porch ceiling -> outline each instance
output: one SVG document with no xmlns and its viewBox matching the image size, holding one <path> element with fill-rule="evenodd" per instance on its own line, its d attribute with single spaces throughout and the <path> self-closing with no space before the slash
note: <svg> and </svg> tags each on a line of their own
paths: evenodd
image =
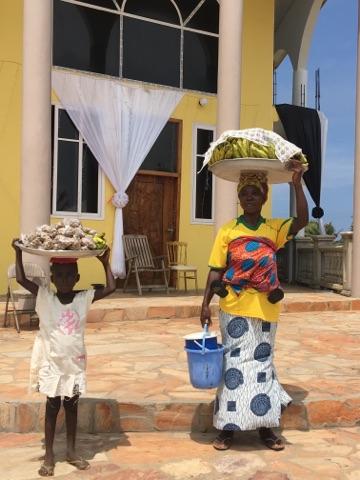
<svg viewBox="0 0 360 480">
<path fill-rule="evenodd" d="M 292 8 L 299 0 L 275 0 L 274 25 L 274 66 L 276 69 L 286 56 L 288 52 L 287 43 L 290 45 L 293 39 L 289 37 L 287 42 L 282 44 L 283 49 L 279 50 L 277 47 L 277 36 L 282 26 L 287 22 L 294 22 L 294 17 L 291 18 L 290 11 L 291 13 Z M 311 3 L 315 0 L 301 0 L 305 3 Z M 321 8 L 323 7 L 327 0 L 323 0 L 322 3 Z M 288 31 L 292 32 L 293 28 Z M 302 20 L 297 18 L 296 20 Z"/>
</svg>

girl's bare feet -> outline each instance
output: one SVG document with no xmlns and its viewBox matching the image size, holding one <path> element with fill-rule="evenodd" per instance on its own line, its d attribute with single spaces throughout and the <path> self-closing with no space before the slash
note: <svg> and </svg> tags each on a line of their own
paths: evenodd
<svg viewBox="0 0 360 480">
<path fill-rule="evenodd" d="M 43 463 L 38 471 L 38 474 L 43 477 L 54 476 L 54 469 L 55 465 L 54 463 L 54 459 L 48 458 L 50 459 L 44 458 L 44 462 Z"/>
<path fill-rule="evenodd" d="M 264 428 L 264 427 L 259 429 L 259 435 L 261 440 L 267 448 L 277 451 L 281 451 L 286 447 L 282 438 L 277 436 L 270 428 Z"/>
</svg>

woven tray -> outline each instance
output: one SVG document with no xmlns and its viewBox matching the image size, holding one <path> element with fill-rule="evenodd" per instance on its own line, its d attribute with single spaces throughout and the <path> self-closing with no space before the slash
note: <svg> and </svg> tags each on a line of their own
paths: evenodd
<svg viewBox="0 0 360 480">
<path fill-rule="evenodd" d="M 87 250 L 47 250 L 36 248 L 25 247 L 24 245 L 19 242 L 16 242 L 16 245 L 23 251 L 27 253 L 48 257 L 55 257 L 78 258 L 82 258 L 99 256 L 105 252 L 105 249 Z"/>
<path fill-rule="evenodd" d="M 268 181 L 270 184 L 291 183 L 293 172 L 285 168 L 283 163 L 276 159 L 248 158 L 238 158 L 236 159 L 224 159 L 210 166 L 209 169 L 212 173 L 220 178 L 237 183 L 239 181 L 240 173 L 243 171 L 262 171 L 267 173 L 268 177 Z"/>
</svg>

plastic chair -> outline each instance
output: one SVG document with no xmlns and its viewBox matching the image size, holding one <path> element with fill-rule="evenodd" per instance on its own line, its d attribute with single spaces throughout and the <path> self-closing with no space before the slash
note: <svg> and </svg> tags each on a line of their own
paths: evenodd
<svg viewBox="0 0 360 480">
<path fill-rule="evenodd" d="M 179 282 L 182 277 L 184 281 L 185 291 L 187 291 L 187 280 L 194 280 L 195 282 L 196 293 L 198 293 L 197 271 L 197 267 L 192 265 L 187 265 L 187 243 L 180 241 L 173 241 L 171 242 L 167 242 L 167 251 L 168 261 L 170 272 L 172 271 L 176 272 L 176 288 L 179 289 Z"/>
<path fill-rule="evenodd" d="M 7 274 L 8 283 L 4 321 L 3 325 L 5 328 L 8 324 L 8 318 L 10 313 L 13 313 L 15 328 L 19 334 L 20 330 L 19 315 L 26 314 L 30 315 L 30 325 L 33 316 L 36 316 L 35 306 L 36 298 L 32 293 L 25 289 L 21 288 L 14 288 L 16 283 L 16 265 L 13 264 L 9 266 Z M 25 276 L 36 283 L 40 286 L 47 286 L 49 283 L 49 278 L 38 264 L 24 262 L 24 268 Z"/>
<path fill-rule="evenodd" d="M 151 289 L 160 287 L 164 287 L 168 294 L 168 282 L 167 275 L 168 271 L 165 265 L 164 256 L 160 256 L 156 257 L 152 255 L 149 243 L 146 235 L 123 235 L 124 248 L 127 264 L 127 274 L 123 289 L 125 291 L 131 274 L 135 274 L 138 291 L 139 295 L 142 295 L 142 289 L 144 288 Z M 145 272 L 156 273 L 163 273 L 164 283 L 149 285 L 141 285 L 140 278 L 140 274 L 145 273 Z"/>
</svg>

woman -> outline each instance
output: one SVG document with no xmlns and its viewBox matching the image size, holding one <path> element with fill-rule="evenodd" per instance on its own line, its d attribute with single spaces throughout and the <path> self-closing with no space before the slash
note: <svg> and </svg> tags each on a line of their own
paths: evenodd
<svg viewBox="0 0 360 480">
<path fill-rule="evenodd" d="M 223 344 L 225 348 L 224 365 L 224 378 L 218 389 L 214 406 L 214 426 L 221 431 L 213 443 L 214 449 L 225 450 L 231 447 L 235 430 L 259 430 L 260 438 L 267 447 L 276 450 L 282 450 L 284 446 L 283 440 L 270 429 L 279 425 L 281 413 L 291 400 L 278 381 L 273 363 L 273 350 L 280 305 L 271 293 L 279 292 L 276 264 L 276 252 L 294 235 L 308 223 L 308 207 L 301 183 L 303 168 L 299 162 L 293 161 L 290 168 L 294 172 L 291 180 L 295 190 L 297 210 L 297 218 L 281 219 L 264 219 L 261 215 L 262 207 L 267 199 L 268 188 L 266 176 L 263 172 L 242 174 L 238 186 L 238 197 L 244 213 L 238 218 L 230 221 L 220 228 L 213 247 L 209 262 L 210 270 L 204 295 L 200 319 L 202 324 L 211 324 L 210 302 L 214 293 L 212 286 L 213 282 L 218 285 L 221 280 L 225 289 L 219 304 L 220 308 L 219 318 Z"/>
</svg>

